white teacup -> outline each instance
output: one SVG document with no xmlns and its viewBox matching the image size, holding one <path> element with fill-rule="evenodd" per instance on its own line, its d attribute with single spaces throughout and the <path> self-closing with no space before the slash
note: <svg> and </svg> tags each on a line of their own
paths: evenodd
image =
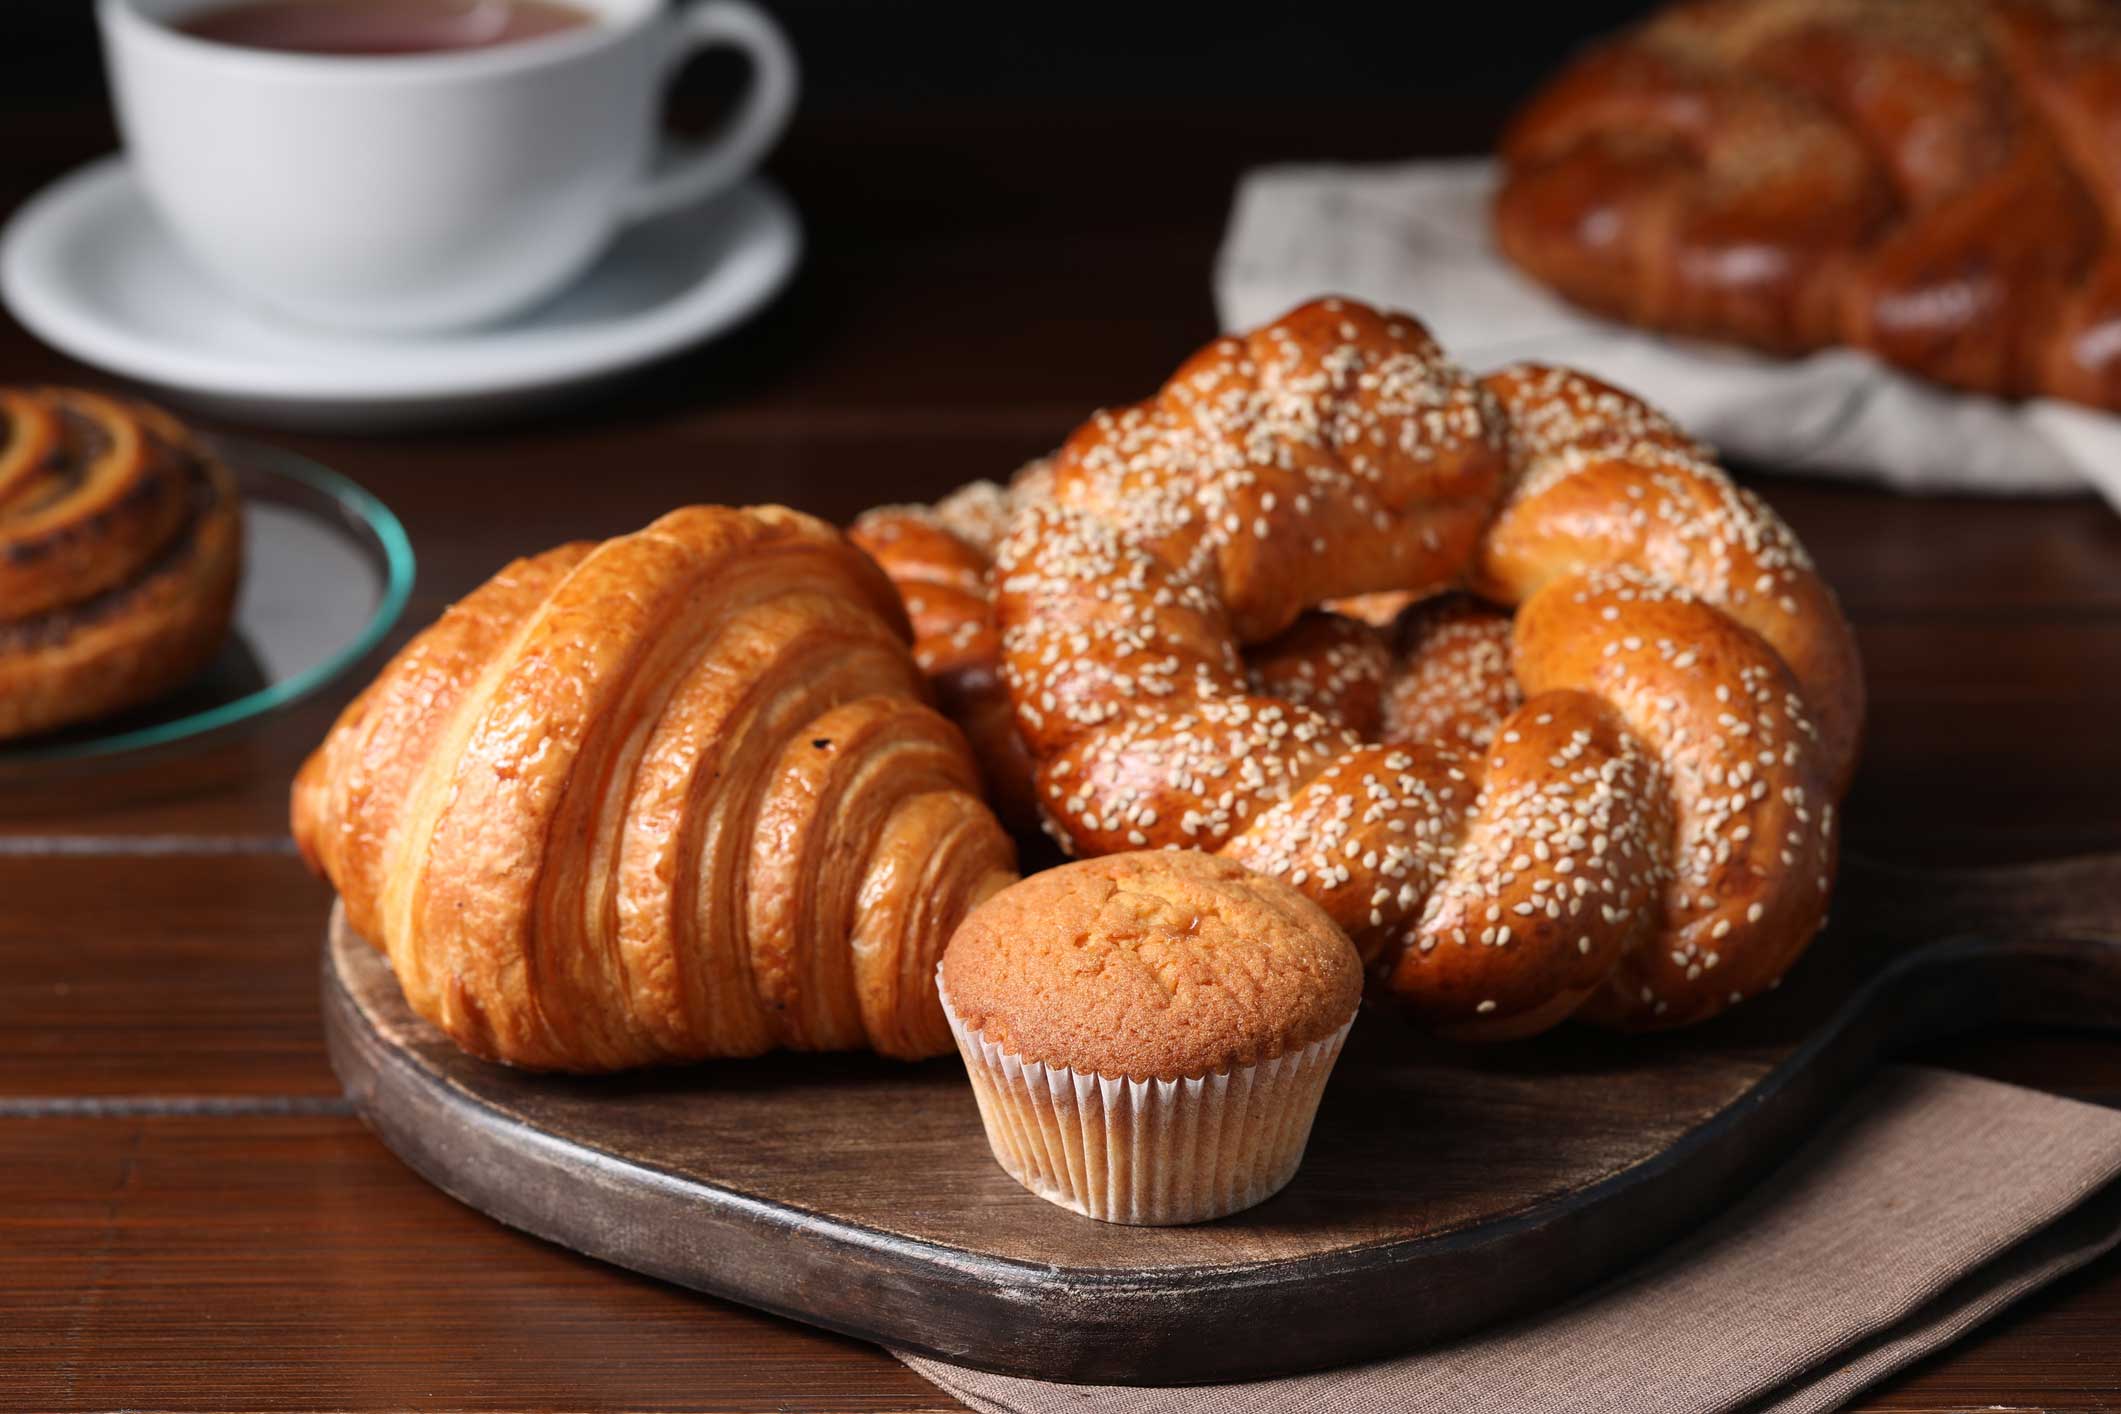
<svg viewBox="0 0 2121 1414">
<path fill-rule="evenodd" d="M 778 138 L 794 108 L 798 67 L 782 32 L 746 0 L 704 0 L 667 10 L 659 0 L 570 0 L 595 20 L 552 36 L 481 48 L 381 57 L 280 52 L 211 42 L 170 27 L 213 0 L 99 0 L 99 14 L 124 143 L 151 201 L 192 256 L 226 286 L 282 313 L 315 324 L 375 332 L 435 331 L 490 321 L 520 310 L 568 283 L 594 260 L 623 224 L 700 201 L 747 176 Z M 663 87 L 684 58 L 713 45 L 747 53 L 755 73 L 744 104 L 718 139 L 657 156 Z"/>
</svg>

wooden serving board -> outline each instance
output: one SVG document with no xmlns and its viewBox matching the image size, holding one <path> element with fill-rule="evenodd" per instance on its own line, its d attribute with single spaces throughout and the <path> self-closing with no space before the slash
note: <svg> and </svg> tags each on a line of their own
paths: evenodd
<svg viewBox="0 0 2121 1414">
<path fill-rule="evenodd" d="M 2121 1027 L 2121 858 L 1946 876 L 1850 862 L 1836 903 L 1841 916 L 1780 990 L 1709 1026 L 1661 1037 L 1615 1037 L 1574 1026 L 1533 1042 L 1479 1049 L 1442 1046 L 1377 1013 L 1361 1019 L 1331 1083 L 1299 1177 L 1270 1203 L 1213 1224 L 1172 1230 L 1106 1226 L 1047 1204 L 1018 1187 L 990 1160 L 971 1093 L 954 1058 L 908 1067 L 855 1056 L 783 1057 L 593 1080 L 528 1075 L 467 1058 L 406 1008 L 383 958 L 334 918 L 323 960 L 331 1058 L 360 1114 L 386 1143 L 433 1183 L 503 1222 L 623 1266 L 842 1332 L 985 1369 L 1060 1380 L 1169 1384 L 1254 1378 L 1402 1352 L 1575 1293 L 1706 1219 L 1788 1153 L 1884 1054 L 1922 1035 L 1999 1022 Z"/>
</svg>

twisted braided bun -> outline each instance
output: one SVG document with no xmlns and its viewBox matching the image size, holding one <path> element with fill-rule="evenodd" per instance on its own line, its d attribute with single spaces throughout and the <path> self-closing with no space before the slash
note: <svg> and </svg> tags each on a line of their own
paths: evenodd
<svg viewBox="0 0 2121 1414">
<path fill-rule="evenodd" d="M 1414 320 L 1326 300 L 1197 355 L 1152 402 L 1091 419 L 1054 458 L 1042 498 L 1020 503 L 991 575 L 1004 680 L 1050 830 L 1077 853 L 1160 846 L 1215 850 L 1291 882 L 1354 936 L 1384 993 L 1448 1034 L 1526 1035 L 1576 1013 L 1616 1027 L 1670 1026 L 1702 1019 L 1773 984 L 1821 924 L 1834 866 L 1834 806 L 1851 770 L 1862 713 L 1861 672 L 1847 624 L 1786 528 L 1670 423 L 1628 395 L 1573 373 L 1522 366 L 1477 382 L 1453 367 Z M 1391 591 L 1421 598 L 1389 631 L 1311 608 L 1322 601 Z"/>
<path fill-rule="evenodd" d="M 351 927 L 385 949 L 410 1004 L 470 1052 L 531 1067 L 590 1071 L 769 1050 L 865 1047 L 904 1058 L 951 1048 L 932 980 L 943 945 L 962 914 L 1013 877 L 1013 846 L 979 797 L 976 772 L 959 731 L 927 705 L 896 596 L 874 566 L 825 524 L 785 509 L 692 507 L 602 545 L 571 544 L 508 566 L 412 641 L 342 716 L 294 784 L 293 833 L 307 860 L 338 887 Z"/>
<path fill-rule="evenodd" d="M 934 505 L 889 505 L 868 510 L 849 529 L 849 539 L 875 559 L 899 590 L 912 626 L 914 655 L 945 713 L 964 730 L 980 767 L 983 784 L 1000 817 L 1014 829 L 1034 829 L 1039 818 L 1031 784 L 1032 764 L 1013 725 L 1013 709 L 999 675 L 999 642 L 993 626 L 988 575 L 993 550 L 1018 498 L 1035 498 L 1044 481 L 1045 463 L 1035 462 L 1020 471 L 1008 488 L 986 481 L 973 482 Z"/>
<path fill-rule="evenodd" d="M 2121 408 L 2121 102 L 2121 12 L 2104 0 L 1686 0 L 1576 60 L 1519 114 L 1501 145 L 1507 173 L 1494 210 L 1497 241 L 1510 260 L 1577 303 L 1628 322 L 1795 352 L 1846 342 L 1948 385 L 2003 395 L 2043 394 Z"/>
<path fill-rule="evenodd" d="M 141 703 L 174 687 L 206 665 L 226 634 L 241 567 L 241 509 L 232 477 L 175 420 L 152 408 L 72 389 L 0 389 L 0 739 L 41 731 Z"/>
<path fill-rule="evenodd" d="M 1051 461 L 1042 458 L 1021 468 L 1006 486 L 985 480 L 969 483 L 936 504 L 892 504 L 866 510 L 849 528 L 849 538 L 875 559 L 900 592 L 914 632 L 914 653 L 943 711 L 965 731 L 980 764 L 983 784 L 1000 817 L 1013 831 L 1032 832 L 1042 823 L 1033 779 L 1035 767 L 1015 727 L 1014 709 L 1000 675 L 1000 642 L 992 619 L 992 554 L 1016 509 L 1037 503 L 1050 487 Z M 1257 690 L 1305 703 L 1357 731 L 1375 726 L 1392 655 L 1388 641 L 1371 629 L 1390 625 L 1414 596 L 1394 591 L 1329 605 L 1334 612 L 1309 613 L 1276 639 L 1246 649 L 1247 666 Z"/>
</svg>

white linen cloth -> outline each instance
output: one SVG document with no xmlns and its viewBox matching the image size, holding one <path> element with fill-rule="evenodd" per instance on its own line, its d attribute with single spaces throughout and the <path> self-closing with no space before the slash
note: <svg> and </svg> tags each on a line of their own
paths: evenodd
<svg viewBox="0 0 2121 1414">
<path fill-rule="evenodd" d="M 2096 489 L 2121 508 L 2121 418 L 2052 399 L 2016 403 L 1952 391 L 1903 374 L 1855 350 L 1830 350 L 1792 361 L 1661 336 L 1587 316 L 1517 272 L 1492 246 L 1487 215 L 1497 169 L 1488 158 L 1385 166 L 1286 166 L 1257 169 L 1242 178 L 1214 275 L 1219 316 L 1226 330 L 1255 326 L 1318 294 L 1344 294 L 1420 316 L 1457 361 L 1479 371 L 1522 358 L 1570 364 L 1636 392 L 1729 456 L 1778 470 L 1877 480 L 1907 491 L 2031 495 Z"/>
</svg>

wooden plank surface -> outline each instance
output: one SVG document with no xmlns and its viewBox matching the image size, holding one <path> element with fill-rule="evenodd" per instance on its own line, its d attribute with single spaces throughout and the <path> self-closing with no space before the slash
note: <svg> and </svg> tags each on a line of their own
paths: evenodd
<svg viewBox="0 0 2121 1414">
<path fill-rule="evenodd" d="M 315 1034 L 314 945 L 323 894 L 283 852 L 285 780 L 351 685 L 250 735 L 172 764 L 0 787 L 0 1362 L 0 1409 L 935 1408 L 948 1403 L 880 1352 L 614 1272 L 502 1229 L 428 1189 L 341 1114 L 286 1112 L 335 1104 Z M 628 528 L 680 501 L 777 497 L 840 518 L 881 495 L 923 497 L 1043 451 L 1092 404 L 1140 396 L 1213 327 L 1205 282 L 1232 178 L 1253 161 L 1475 150 L 1502 104 L 1282 105 L 1234 101 L 1211 110 L 1045 110 L 1029 104 L 804 119 L 775 166 L 811 222 L 812 253 L 795 290 L 735 339 L 669 363 L 595 407 L 559 408 L 535 424 L 394 441 L 269 435 L 365 482 L 405 516 L 423 559 L 414 623 L 516 552 L 561 538 Z M 1758 483 L 1803 535 L 1857 620 L 1872 673 L 1871 739 L 1848 815 L 1851 839 L 1887 858 L 1969 860 L 2121 846 L 2121 518 L 2087 497 L 2030 503 L 1936 500 L 1775 477 Z M 2050 1290 L 1861 1402 L 1866 1409 L 2106 1408 L 2121 1385 L 2121 1264 L 2110 1259 Z M 2121 1103 L 2121 1064 L 2112 1045 L 2073 1037 L 2005 1037 L 1930 1047 L 1923 1059 Z M 87 93 L 77 103 L 5 113 L 0 210 L 111 143 L 107 120 Z M 0 380 L 106 381 L 44 349 L 0 316 Z M 1183 161 L 1149 135 L 1175 122 L 1185 133 Z"/>
<path fill-rule="evenodd" d="M 876 1350 L 638 1278 L 499 1228 L 420 1181 L 347 1116 L 242 1116 L 13 1119 L 0 1125 L 0 1210 L 9 1214 L 0 1256 L 0 1355 L 6 1407 L 28 1410 L 615 1409 L 694 1410 L 928 1410 L 955 1405 Z"/>
<path fill-rule="evenodd" d="M 347 1118 L 214 1118 L 15 1121 L 0 1127 L 0 1199 L 14 1216 L 0 1258 L 0 1361 L 9 1372 L 8 1406 L 36 1410 L 304 1411 L 325 1409 L 925 1411 L 958 1407 L 879 1351 L 613 1270 L 490 1224 L 417 1180 Z M 2098 1410 L 2121 1376 L 2110 1316 L 2121 1304 L 2121 1264 L 2106 1261 L 2061 1282 L 1859 1407 L 1908 1411 L 1986 1408 Z"/>
<path fill-rule="evenodd" d="M 6 959 L 0 990 L 0 1115 L 63 1109 L 71 1099 L 337 1099 L 339 1086 L 325 1061 L 319 1028 L 315 946 L 319 919 L 331 896 L 290 853 L 275 849 L 258 853 L 0 855 L 0 956 Z"/>
<path fill-rule="evenodd" d="M 1859 570 L 1833 576 L 1849 589 L 1872 696 L 1865 751 L 1847 809 L 1847 839 L 1878 857 L 1916 861 L 2026 859 L 2098 850 L 2117 838 L 2112 802 L 2121 780 L 2121 612 L 2097 602 L 2121 576 L 2111 565 L 2107 575 L 2084 588 L 2088 603 L 2061 598 L 2049 606 L 1924 609 L 1925 583 L 1868 584 Z M 197 836 L 251 848 L 286 835 L 286 782 L 363 675 L 358 673 L 324 695 L 253 732 L 175 761 L 0 783 L 0 848 L 25 848 L 36 838 Z M 429 552 L 406 632 L 510 558 L 512 545 L 554 543 L 568 533 L 550 524 L 516 542 L 489 528 L 453 541 L 439 509 L 415 533 Z M 1874 499 L 1838 507 L 1852 565 L 1857 545 L 1892 533 L 1887 523 L 1862 512 Z M 660 498 L 634 491 L 623 513 L 607 512 L 613 529 L 639 525 L 676 500 L 667 489 Z M 742 478 L 726 473 L 689 484 L 677 494 L 703 499 L 744 495 Z M 1780 480 L 1764 487 L 1777 506 L 1801 511 L 1818 492 Z M 574 495 L 574 480 L 555 477 L 544 484 L 555 501 Z M 2075 517 L 2114 517 L 2089 503 L 2070 502 Z M 832 513 L 842 497 L 811 497 L 806 506 Z M 1957 580 L 1936 585 L 1948 605 Z M 2031 750 L 2032 745 L 2060 742 L 2067 749 Z M 2110 558 L 2121 566 L 2121 537 Z"/>
</svg>

